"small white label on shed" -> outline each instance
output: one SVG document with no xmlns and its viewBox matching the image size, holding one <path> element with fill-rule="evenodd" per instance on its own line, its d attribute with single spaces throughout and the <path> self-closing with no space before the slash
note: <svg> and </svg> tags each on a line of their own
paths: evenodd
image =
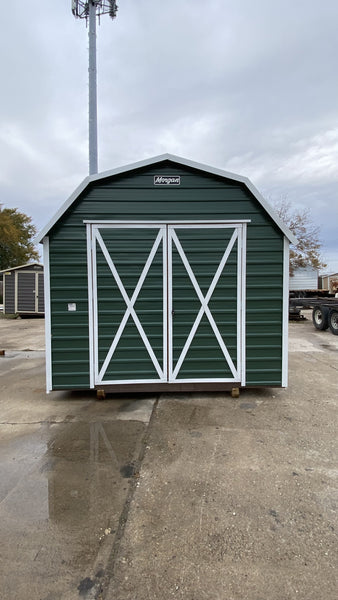
<svg viewBox="0 0 338 600">
<path fill-rule="evenodd" d="M 76 303 L 68 303 L 68 311 L 72 311 L 71 312 L 78 310 L 77 309 Z"/>
<path fill-rule="evenodd" d="M 173 176 L 157 175 L 159 176 L 154 176 L 154 185 L 159 185 L 163 186 L 170 185 L 180 185 L 180 176 Z"/>
</svg>

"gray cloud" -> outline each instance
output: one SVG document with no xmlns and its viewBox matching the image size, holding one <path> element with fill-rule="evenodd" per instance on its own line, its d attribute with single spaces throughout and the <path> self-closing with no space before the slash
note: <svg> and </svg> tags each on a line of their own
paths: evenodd
<svg viewBox="0 0 338 600">
<path fill-rule="evenodd" d="M 338 219 L 337 185 L 338 139 L 337 76 L 338 38 L 336 34 L 338 4 L 333 0 L 321 4 L 314 0 L 283 1 L 253 0 L 172 0 L 169 4 L 151 0 L 120 0 L 118 18 L 112 22 L 107 15 L 101 19 L 98 36 L 99 166 L 103 170 L 165 152 L 170 152 L 248 176 L 267 198 L 287 197 L 296 205 L 309 208 L 314 219 L 321 227 L 324 244 L 323 253 L 329 255 L 330 269 L 338 271 L 338 246 L 336 231 Z M 0 100 L 0 184 L 1 202 L 21 209 L 31 215 L 38 228 L 42 226 L 88 173 L 87 128 L 87 32 L 84 22 L 72 18 L 69 0 L 39 2 L 31 0 L 29 14 L 16 2 L 6 7 L 6 23 L 0 43 L 3 90 Z"/>
</svg>

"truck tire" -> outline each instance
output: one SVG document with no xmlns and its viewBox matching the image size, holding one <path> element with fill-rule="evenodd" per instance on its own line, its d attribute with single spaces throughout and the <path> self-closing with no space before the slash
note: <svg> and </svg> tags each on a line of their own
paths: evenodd
<svg viewBox="0 0 338 600">
<path fill-rule="evenodd" d="M 329 319 L 329 326 L 331 331 L 334 335 L 338 335 L 338 310 L 333 310 L 330 312 Z"/>
<path fill-rule="evenodd" d="M 326 330 L 329 326 L 328 312 L 329 312 L 327 308 L 322 306 L 318 306 L 313 308 L 312 317 L 313 323 L 316 329 L 321 330 Z"/>
</svg>

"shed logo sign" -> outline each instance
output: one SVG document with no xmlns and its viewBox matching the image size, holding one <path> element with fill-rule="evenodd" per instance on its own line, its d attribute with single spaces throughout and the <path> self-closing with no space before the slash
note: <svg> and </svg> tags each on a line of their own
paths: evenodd
<svg viewBox="0 0 338 600">
<path fill-rule="evenodd" d="M 159 176 L 154 176 L 154 185 L 164 186 L 171 185 L 176 185 L 174 186 L 180 185 L 180 176 L 171 176 L 157 175 Z"/>
</svg>

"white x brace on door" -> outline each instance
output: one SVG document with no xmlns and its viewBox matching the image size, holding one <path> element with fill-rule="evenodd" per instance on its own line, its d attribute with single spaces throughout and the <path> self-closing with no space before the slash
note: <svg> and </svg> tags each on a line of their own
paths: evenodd
<svg viewBox="0 0 338 600">
<path fill-rule="evenodd" d="M 96 222 L 87 224 L 88 250 L 91 387 L 106 384 L 172 382 L 235 382 L 245 385 L 245 263 L 246 223 L 133 223 Z"/>
</svg>

